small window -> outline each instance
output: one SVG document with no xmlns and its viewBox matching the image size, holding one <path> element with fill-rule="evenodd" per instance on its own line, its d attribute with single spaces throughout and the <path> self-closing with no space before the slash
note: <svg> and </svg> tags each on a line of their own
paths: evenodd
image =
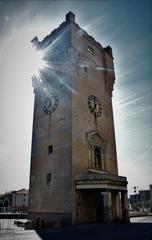
<svg viewBox="0 0 152 240">
<path fill-rule="evenodd" d="M 51 182 L 51 173 L 47 173 L 46 178 L 47 185 L 48 184 L 52 183 Z"/>
<path fill-rule="evenodd" d="M 94 55 L 94 51 L 92 47 L 88 46 L 88 52 L 92 54 L 93 55 Z"/>
<path fill-rule="evenodd" d="M 88 68 L 86 67 L 84 67 L 84 72 L 88 73 L 86 72 L 88 72 Z"/>
<path fill-rule="evenodd" d="M 48 152 L 50 155 L 53 151 L 53 145 L 49 145 L 48 148 Z"/>
<path fill-rule="evenodd" d="M 101 149 L 99 147 L 95 147 L 94 152 L 95 168 L 97 169 L 101 169 Z"/>
</svg>

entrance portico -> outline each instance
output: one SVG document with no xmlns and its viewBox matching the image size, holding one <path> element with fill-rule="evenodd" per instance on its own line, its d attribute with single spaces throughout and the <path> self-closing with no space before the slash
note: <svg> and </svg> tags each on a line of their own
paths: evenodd
<svg viewBox="0 0 152 240">
<path fill-rule="evenodd" d="M 128 216 L 128 210 L 127 187 L 127 182 L 125 177 L 118 176 L 101 173 L 86 173 L 88 174 L 77 175 L 75 183 L 76 183 L 77 203 L 77 208 L 75 219 L 75 223 L 82 223 L 87 221 L 90 222 L 97 222 L 110 223 L 122 221 L 127 222 L 129 221 Z"/>
</svg>

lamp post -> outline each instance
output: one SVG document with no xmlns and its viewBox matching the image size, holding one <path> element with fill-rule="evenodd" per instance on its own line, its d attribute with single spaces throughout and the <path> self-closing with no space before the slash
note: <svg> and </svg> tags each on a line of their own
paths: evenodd
<svg viewBox="0 0 152 240">
<path fill-rule="evenodd" d="M 134 186 L 135 200 L 136 206 L 138 209 L 139 211 L 139 189 L 138 191 L 139 187 L 138 186 Z"/>
</svg>

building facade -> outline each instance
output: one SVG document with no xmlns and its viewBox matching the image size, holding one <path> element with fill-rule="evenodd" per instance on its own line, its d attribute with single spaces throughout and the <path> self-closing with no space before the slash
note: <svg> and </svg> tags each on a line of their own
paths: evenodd
<svg viewBox="0 0 152 240">
<path fill-rule="evenodd" d="M 150 185 L 150 192 L 151 202 L 152 200 L 152 185 Z"/>
<path fill-rule="evenodd" d="M 12 209 L 15 211 L 28 212 L 29 208 L 29 191 L 25 189 L 20 189 L 22 190 L 14 191 L 12 193 Z"/>
<path fill-rule="evenodd" d="M 136 194 L 130 195 L 129 200 L 130 205 L 133 210 L 142 211 L 140 210 L 145 211 L 146 210 L 152 211 L 152 185 L 149 186 L 150 189 L 148 190 L 138 190 L 138 192 Z"/>
<path fill-rule="evenodd" d="M 35 224 L 40 221 L 44 225 L 49 226 L 54 223 L 65 224 L 72 224 L 92 222 L 100 222 L 111 223 L 117 221 L 128 221 L 127 182 L 126 177 L 118 176 L 118 172 L 115 137 L 112 102 L 112 94 L 115 77 L 113 61 L 112 48 L 109 46 L 105 48 L 83 30 L 79 26 L 75 21 L 75 15 L 70 12 L 66 15 L 66 21 L 40 42 L 36 36 L 32 41 L 33 44 L 37 50 L 43 52 L 44 59 L 47 63 L 47 67 L 40 69 L 40 76 L 33 76 L 33 82 L 35 97 L 32 146 L 30 182 L 30 210 L 29 217 Z"/>
</svg>

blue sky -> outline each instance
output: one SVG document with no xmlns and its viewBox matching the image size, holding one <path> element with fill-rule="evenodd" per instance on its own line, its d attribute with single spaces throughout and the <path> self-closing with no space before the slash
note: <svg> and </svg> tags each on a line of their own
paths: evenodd
<svg viewBox="0 0 152 240">
<path fill-rule="evenodd" d="M 32 124 L 33 102 L 33 91 L 30 77 L 28 74 L 28 45 L 31 39 L 36 35 L 41 39 L 59 25 L 65 18 L 65 14 L 71 10 L 76 14 L 76 22 L 98 41 L 104 46 L 110 45 L 113 49 L 114 61 L 116 73 L 116 79 L 113 96 L 115 127 L 117 147 L 119 174 L 128 177 L 129 185 L 129 193 L 133 193 L 133 186 L 138 186 L 142 189 L 148 189 L 150 184 L 152 184 L 152 118 L 152 13 L 152 2 L 147 0 L 130 1 L 132 0 L 106 1 L 72 1 L 0 1 L 0 69 L 1 75 L 0 82 L 1 86 L 0 91 L 0 106 L 1 110 L 0 129 L 0 192 L 4 192 L 7 190 L 13 190 L 28 186 L 29 176 Z"/>
</svg>

